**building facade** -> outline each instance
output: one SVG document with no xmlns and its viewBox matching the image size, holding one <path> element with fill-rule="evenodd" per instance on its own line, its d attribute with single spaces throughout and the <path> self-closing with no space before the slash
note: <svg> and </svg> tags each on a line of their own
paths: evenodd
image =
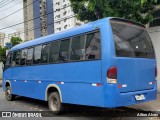
<svg viewBox="0 0 160 120">
<path fill-rule="evenodd" d="M 23 0 L 24 12 L 24 32 L 25 40 L 30 40 L 41 37 L 47 35 L 52 34 L 54 29 L 53 18 L 53 12 L 52 1 L 50 0 Z"/>
<path fill-rule="evenodd" d="M 4 47 L 4 46 L 5 42 L 4 44 L 5 40 L 5 33 L 0 33 L 0 46 L 3 47 Z"/>
<path fill-rule="evenodd" d="M 76 19 L 74 14 L 70 6 L 70 1 L 68 0 L 53 0 L 53 4 L 54 16 L 54 29 L 55 33 L 61 31 L 71 28 L 78 26 L 82 24 L 83 24 L 83 23 Z"/>
<path fill-rule="evenodd" d="M 10 40 L 12 37 L 18 37 L 22 39 L 23 41 L 24 37 L 24 33 L 20 31 L 23 31 L 20 29 L 18 30 L 16 30 L 16 32 L 8 34 L 8 37 L 6 37 Z"/>
<path fill-rule="evenodd" d="M 68 0 L 23 0 L 24 12 L 24 35 L 25 40 L 30 40 L 44 36 L 51 34 L 68 29 L 74 27 L 81 25 L 83 23 L 76 19 L 74 14 L 70 6 L 70 1 Z"/>
</svg>

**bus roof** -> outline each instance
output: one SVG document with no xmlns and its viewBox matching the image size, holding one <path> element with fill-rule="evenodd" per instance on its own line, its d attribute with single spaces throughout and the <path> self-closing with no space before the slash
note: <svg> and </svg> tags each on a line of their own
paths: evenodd
<svg viewBox="0 0 160 120">
<path fill-rule="evenodd" d="M 52 41 L 65 38 L 79 34 L 90 31 L 96 29 L 97 29 L 95 25 L 95 23 L 99 24 L 100 23 L 113 18 L 114 20 L 114 17 L 106 17 L 108 18 L 104 18 L 96 21 L 90 22 L 86 24 L 84 24 L 80 26 L 73 28 L 60 32 L 49 35 L 35 39 L 28 41 L 24 43 L 19 44 L 11 48 L 10 51 L 12 51 L 20 49 L 25 48 L 36 45 Z M 124 20 L 124 19 L 119 18 L 115 18 L 115 19 Z"/>
</svg>

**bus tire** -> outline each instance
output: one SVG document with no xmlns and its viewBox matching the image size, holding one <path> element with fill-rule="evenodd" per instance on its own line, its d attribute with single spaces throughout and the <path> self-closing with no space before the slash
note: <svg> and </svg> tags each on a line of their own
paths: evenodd
<svg viewBox="0 0 160 120">
<path fill-rule="evenodd" d="M 53 114 L 57 115 L 62 113 L 63 111 L 63 104 L 61 102 L 60 97 L 58 92 L 52 92 L 49 96 L 48 101 L 48 105 L 51 112 L 52 110 Z"/>
<path fill-rule="evenodd" d="M 9 86 L 7 86 L 5 92 L 6 99 L 9 101 L 13 101 L 15 99 L 15 95 L 11 94 L 11 87 Z"/>
</svg>

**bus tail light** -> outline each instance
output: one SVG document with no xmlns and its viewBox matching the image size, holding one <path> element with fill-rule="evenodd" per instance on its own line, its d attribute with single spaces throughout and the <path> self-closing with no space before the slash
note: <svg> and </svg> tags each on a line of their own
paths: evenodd
<svg viewBox="0 0 160 120">
<path fill-rule="evenodd" d="M 117 67 L 115 66 L 113 66 L 109 68 L 107 72 L 107 82 L 110 83 L 114 84 L 117 83 Z"/>
</svg>

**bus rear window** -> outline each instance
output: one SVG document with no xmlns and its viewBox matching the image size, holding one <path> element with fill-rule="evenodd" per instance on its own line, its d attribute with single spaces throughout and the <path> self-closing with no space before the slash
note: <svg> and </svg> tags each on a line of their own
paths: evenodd
<svg viewBox="0 0 160 120">
<path fill-rule="evenodd" d="M 133 24 L 133 23 L 126 21 L 128 22 L 121 21 L 117 21 L 111 20 L 111 24 L 113 35 L 114 40 L 115 44 L 116 56 L 119 57 L 129 57 L 146 58 L 155 58 L 154 49 L 150 38 L 145 28 L 141 26 Z"/>
</svg>

